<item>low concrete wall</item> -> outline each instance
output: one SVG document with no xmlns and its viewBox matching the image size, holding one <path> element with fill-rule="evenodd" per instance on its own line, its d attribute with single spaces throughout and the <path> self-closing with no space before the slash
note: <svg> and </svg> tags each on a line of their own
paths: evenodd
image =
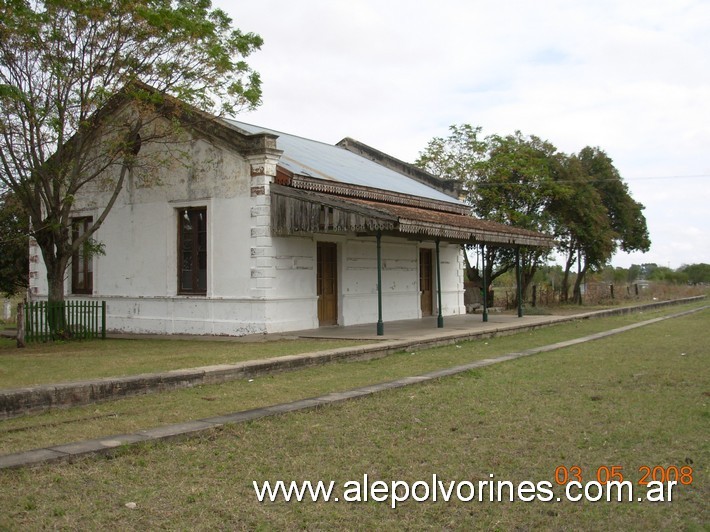
<svg viewBox="0 0 710 532">
<path fill-rule="evenodd" d="M 393 340 L 360 346 L 341 348 L 318 352 L 248 361 L 236 364 L 217 365 L 124 377 L 107 378 L 85 381 L 33 386 L 15 389 L 0 390 L 0 420 L 55 408 L 62 408 L 87 404 L 94 402 L 208 384 L 215 384 L 237 379 L 285 371 L 342 360 L 360 360 L 378 358 L 409 348 L 425 348 L 451 344 L 462 341 L 514 334 L 575 320 L 597 318 L 645 311 L 667 306 L 702 300 L 704 296 L 669 301 L 662 301 L 636 306 L 596 311 L 568 316 L 551 316 L 549 320 L 532 324 L 518 324 L 468 332 L 455 331 L 448 333 L 443 331 L 406 340 Z"/>
</svg>

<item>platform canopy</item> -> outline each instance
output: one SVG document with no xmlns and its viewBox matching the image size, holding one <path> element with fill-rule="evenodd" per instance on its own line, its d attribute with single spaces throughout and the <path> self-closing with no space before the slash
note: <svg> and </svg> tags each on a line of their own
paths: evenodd
<svg viewBox="0 0 710 532">
<path fill-rule="evenodd" d="M 288 235 L 311 233 L 356 233 L 364 236 L 378 233 L 389 235 L 449 242 L 492 245 L 504 247 L 552 247 L 555 241 L 548 235 L 475 218 L 470 213 L 470 208 L 464 205 L 413 198 L 366 187 L 345 186 L 312 179 L 293 178 L 288 186 L 273 184 L 271 191 L 271 219 L 273 234 Z"/>
<path fill-rule="evenodd" d="M 460 199 L 461 191 L 459 181 L 441 179 L 413 165 L 406 163 L 351 138 L 346 138 L 334 145 L 234 120 L 225 120 L 228 126 L 249 136 L 264 134 L 272 135 L 280 152 L 277 168 L 276 183 L 271 190 L 272 230 L 274 234 L 286 235 L 322 233 L 356 233 L 364 236 L 377 234 L 401 236 L 419 239 L 513 247 L 553 247 L 555 241 L 547 235 L 473 217 L 470 206 Z"/>
</svg>

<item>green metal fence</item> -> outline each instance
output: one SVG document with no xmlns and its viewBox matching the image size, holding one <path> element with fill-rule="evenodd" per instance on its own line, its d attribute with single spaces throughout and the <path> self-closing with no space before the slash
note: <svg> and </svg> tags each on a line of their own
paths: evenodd
<svg viewBox="0 0 710 532">
<path fill-rule="evenodd" d="M 93 339 L 106 337 L 106 301 L 73 300 L 72 301 L 54 302 L 41 301 L 25 303 L 24 309 L 25 342 L 46 341 L 61 339 Z"/>
</svg>

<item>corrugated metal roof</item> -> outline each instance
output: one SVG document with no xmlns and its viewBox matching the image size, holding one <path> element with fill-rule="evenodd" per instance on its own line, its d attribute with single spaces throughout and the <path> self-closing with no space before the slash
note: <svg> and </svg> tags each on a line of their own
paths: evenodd
<svg viewBox="0 0 710 532">
<path fill-rule="evenodd" d="M 250 134 L 266 132 L 277 135 L 277 148 L 284 151 L 280 161 L 281 166 L 296 174 L 322 179 L 376 188 L 458 204 L 464 203 L 440 191 L 345 149 L 340 147 L 229 119 L 227 123 Z"/>
</svg>

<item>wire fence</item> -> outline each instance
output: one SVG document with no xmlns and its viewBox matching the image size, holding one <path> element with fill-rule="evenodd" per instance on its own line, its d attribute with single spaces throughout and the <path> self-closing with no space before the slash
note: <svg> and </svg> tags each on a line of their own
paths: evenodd
<svg viewBox="0 0 710 532">
<path fill-rule="evenodd" d="M 611 305 L 625 301 L 655 299 L 661 300 L 682 297 L 687 297 L 703 293 L 703 287 L 679 285 L 657 282 L 640 281 L 631 283 L 590 282 L 584 284 L 582 288 L 582 298 L 585 305 Z M 538 284 L 530 286 L 523 299 L 526 306 L 533 307 L 553 307 L 565 303 L 560 290 L 547 284 Z M 517 305 L 517 296 L 516 287 L 499 287 L 494 287 L 494 305 L 507 309 L 514 309 Z M 572 294 L 570 289 L 566 303 L 572 303 Z"/>
</svg>

